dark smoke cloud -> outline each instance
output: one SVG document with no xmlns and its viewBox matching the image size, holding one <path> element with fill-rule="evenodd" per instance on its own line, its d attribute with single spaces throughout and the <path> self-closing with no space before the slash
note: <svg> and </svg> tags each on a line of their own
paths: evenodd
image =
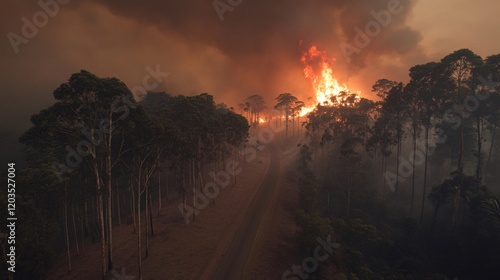
<svg viewBox="0 0 500 280">
<path fill-rule="evenodd" d="M 211 0 L 200 1 L 188 0 L 116 1 L 73 1 L 61 7 L 59 13 L 48 22 L 28 44 L 19 45 L 20 52 L 15 54 L 6 36 L 0 43 L 2 61 L 0 65 L 1 115 L 0 133 L 9 135 L 1 141 L 12 143 L 29 125 L 29 116 L 53 103 L 52 91 L 60 84 L 66 81 L 72 73 L 85 69 L 101 77 L 113 76 L 122 80 L 131 88 L 141 84 L 145 73 L 145 67 L 159 64 L 161 69 L 172 74 L 156 90 L 189 95 L 207 92 L 215 95 L 217 101 L 235 106 L 251 94 L 262 94 L 271 108 L 274 104 L 274 97 L 283 92 L 290 92 L 305 100 L 312 95 L 311 83 L 303 75 L 303 66 L 299 60 L 301 53 L 313 44 L 337 59 L 335 70 L 337 78 L 355 89 L 362 89 L 364 96 L 370 96 L 369 89 L 377 78 L 405 79 L 407 67 L 425 61 L 425 54 L 418 46 L 422 36 L 404 24 L 412 9 L 412 2 L 400 0 L 404 8 L 360 54 L 353 56 L 352 64 L 347 63 L 339 48 L 341 42 L 352 43 L 355 26 L 362 28 L 372 19 L 369 11 L 385 9 L 390 0 L 328 1 L 285 0 L 267 1 L 262 0 L 246 1 L 224 14 L 224 22 L 220 20 Z M 8 1 L 0 2 L 0 8 L 6 12 L 1 19 L 0 32 L 5 35 L 11 32 L 21 35 L 22 17 L 30 18 L 41 9 L 36 1 Z M 366 71 L 376 63 L 376 73 Z"/>
<path fill-rule="evenodd" d="M 264 94 L 276 95 L 283 85 L 279 80 L 290 71 L 296 71 L 301 79 L 301 66 L 298 59 L 302 50 L 298 46 L 299 39 L 308 44 L 316 44 L 336 58 L 340 78 L 347 79 L 365 66 L 370 58 L 382 55 L 401 56 L 418 50 L 418 44 L 421 38 L 419 33 L 405 25 L 406 18 L 411 12 L 413 2 L 401 0 L 402 12 L 397 15 L 393 15 L 390 23 L 370 45 L 363 49 L 361 53 L 353 55 L 351 64 L 346 63 L 339 46 L 342 41 L 352 44 L 355 34 L 354 27 L 364 28 L 367 23 L 374 20 L 370 12 L 386 9 L 390 0 L 372 0 L 350 1 L 345 0 L 325 1 L 282 0 L 272 1 L 244 1 L 231 12 L 224 13 L 224 21 L 220 21 L 211 1 L 150 1 L 146 3 L 135 1 L 123 1 L 113 0 L 96 2 L 107 7 L 113 14 L 158 27 L 168 39 L 185 41 L 194 51 L 201 51 L 209 47 L 215 48 L 228 59 L 226 66 L 231 67 L 223 82 L 226 88 L 242 92 L 248 89 L 260 91 Z M 293 91 L 293 88 L 282 88 L 286 90 Z M 220 79 L 215 72 L 214 79 Z"/>
</svg>

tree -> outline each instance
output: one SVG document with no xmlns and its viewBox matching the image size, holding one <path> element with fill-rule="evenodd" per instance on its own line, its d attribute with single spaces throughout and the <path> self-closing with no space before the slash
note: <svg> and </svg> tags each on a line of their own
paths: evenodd
<svg viewBox="0 0 500 280">
<path fill-rule="evenodd" d="M 137 246 L 138 252 L 137 254 L 139 279 L 142 279 L 142 241 L 141 210 L 141 196 L 145 192 L 146 210 L 146 248 L 145 257 L 147 258 L 149 254 L 148 231 L 148 227 L 152 221 L 151 207 L 151 201 L 149 192 L 150 180 L 157 168 L 157 162 L 161 153 L 158 153 L 158 147 L 163 139 L 164 135 L 163 127 L 154 117 L 150 117 L 143 114 L 138 114 L 133 119 L 131 125 L 133 132 L 124 145 L 126 150 L 123 159 L 124 166 L 127 166 L 137 185 L 136 199 L 137 227 Z"/>
<path fill-rule="evenodd" d="M 412 188 L 411 192 L 410 215 L 409 213 L 410 219 L 413 215 L 414 204 L 415 198 L 415 186 L 416 166 L 417 144 L 417 138 L 419 137 L 421 124 L 422 104 L 421 100 L 418 95 L 417 92 L 413 91 L 410 87 L 406 86 L 404 90 L 406 95 L 408 95 L 408 107 L 407 114 L 411 122 L 412 142 L 413 157 L 412 160 Z"/>
<path fill-rule="evenodd" d="M 295 118 L 297 118 L 298 119 L 297 124 L 297 134 L 301 133 L 300 132 L 300 120 L 302 109 L 304 108 L 305 104 L 303 101 L 297 100 L 294 105 L 292 109 L 293 124 L 294 122 L 295 124 Z M 293 126 L 292 129 L 293 131 Z M 292 133 L 293 135 L 293 132 Z"/>
<path fill-rule="evenodd" d="M 376 82 L 372 87 L 372 92 L 375 92 L 377 96 L 383 100 L 384 100 L 392 89 L 398 85 L 398 83 L 397 82 L 386 79 L 380 79 L 376 81 Z"/>
<path fill-rule="evenodd" d="M 385 146 L 390 145 L 396 145 L 396 178 L 391 180 L 392 188 L 396 196 L 398 193 L 400 177 L 399 173 L 400 167 L 400 158 L 402 142 L 405 135 L 405 126 L 407 119 L 407 106 L 406 97 L 404 93 L 404 88 L 402 83 L 388 82 L 384 82 L 384 89 L 380 95 L 384 97 L 380 110 L 380 116 L 375 122 L 375 128 L 379 127 L 375 131 L 382 134 L 377 136 L 378 140 Z M 387 91 L 389 85 L 393 85 L 393 83 L 397 85 Z M 377 82 L 376 85 L 381 83 Z"/>
<path fill-rule="evenodd" d="M 113 267 L 111 210 L 112 204 L 112 169 L 119 160 L 120 154 L 119 144 L 123 139 L 113 137 L 121 131 L 127 129 L 128 116 L 136 112 L 136 104 L 131 93 L 123 82 L 115 78 L 100 78 L 82 69 L 79 73 L 73 74 L 67 82 L 60 85 L 54 92 L 56 103 L 47 109 L 32 117 L 33 126 L 22 136 L 21 141 L 29 146 L 42 148 L 49 153 L 56 154 L 55 158 L 66 158 L 66 163 L 51 162 L 55 172 L 61 181 L 66 179 L 76 169 L 84 168 L 82 163 L 92 171 L 95 183 L 96 200 L 101 248 L 102 277 L 104 278 L 107 271 Z"/>
<path fill-rule="evenodd" d="M 359 167 L 361 161 L 361 157 L 356 150 L 356 146 L 361 143 L 359 143 L 359 138 L 357 139 L 348 139 L 342 143 L 340 154 L 341 154 L 341 158 L 344 164 L 344 168 L 347 176 L 347 201 L 346 205 L 347 209 L 347 219 L 350 219 L 351 215 L 352 195 L 353 179 L 355 172 Z"/>
<path fill-rule="evenodd" d="M 432 219 L 430 230 L 433 231 L 435 223 L 436 218 L 439 210 L 441 206 L 448 202 L 449 197 L 453 195 L 454 189 L 455 180 L 449 178 L 439 185 L 432 188 L 432 189 L 428 196 L 429 199 L 434 206 L 434 213 Z"/>
<path fill-rule="evenodd" d="M 463 101 L 467 96 L 471 96 L 475 91 L 476 81 L 479 69 L 482 63 L 481 57 L 467 49 L 461 49 L 443 58 L 441 61 L 444 65 L 445 74 L 446 72 L 453 82 L 453 88 L 452 92 L 454 95 L 453 101 L 454 99 L 455 110 L 454 114 L 458 115 L 460 131 L 459 144 L 459 153 L 456 174 L 463 177 L 464 169 L 464 164 L 465 142 L 464 138 L 465 132 L 465 119 L 466 109 Z M 460 206 L 461 185 L 458 185 L 456 195 L 452 220 L 454 225 L 455 224 Z"/>
<path fill-rule="evenodd" d="M 63 183 L 58 180 L 49 164 L 41 164 L 36 167 L 30 167 L 22 169 L 17 165 L 13 166 L 16 170 L 16 176 L 10 183 L 14 184 L 16 197 L 15 202 L 15 215 L 17 219 L 15 223 L 16 236 L 15 243 L 7 242 L 11 239 L 4 238 L 0 241 L 4 262 L 8 263 L 10 248 L 14 244 L 16 252 L 15 273 L 9 272 L 5 264 L 0 274 L 1 279 L 38 279 L 47 273 L 56 256 L 56 252 L 49 242 L 54 236 L 58 236 L 61 230 L 60 224 L 64 223 L 61 213 L 64 203 Z M 8 204 L 11 192 L 7 192 L 7 179 L 5 191 L 0 192 L 0 216 L 9 217 L 8 210 Z M 70 245 L 65 241 L 67 251 Z M 68 255 L 68 266 L 70 266 L 70 260 Z M 5 179 L 8 173 L 3 173 Z M 67 236 L 66 229 L 63 236 Z"/>
<path fill-rule="evenodd" d="M 262 96 L 258 95 L 250 95 L 246 100 L 246 107 L 249 113 L 250 118 L 249 119 L 251 125 L 256 126 L 259 124 L 260 118 L 260 114 L 265 108 L 266 110 L 266 105 L 264 100 Z"/>
<path fill-rule="evenodd" d="M 498 199 L 496 198 L 489 198 L 489 199 L 482 201 L 482 206 L 487 216 L 487 218 L 491 223 L 494 227 L 500 231 L 500 204 Z"/>
<path fill-rule="evenodd" d="M 292 109 L 294 108 L 294 104 L 298 101 L 298 99 L 290 93 L 282 93 L 276 98 L 277 102 L 277 104 L 273 107 L 276 109 L 284 112 L 285 114 L 285 138 L 287 141 L 288 137 L 288 127 L 289 117 L 292 113 Z"/>
<path fill-rule="evenodd" d="M 444 95 L 448 90 L 450 82 L 447 76 L 443 74 L 443 64 L 439 63 L 431 62 L 423 65 L 417 65 L 411 68 L 409 74 L 411 79 L 407 86 L 408 91 L 412 92 L 414 98 L 418 105 L 419 121 L 424 128 L 424 139 L 425 143 L 424 150 L 425 155 L 424 164 L 424 174 L 422 192 L 422 198 L 420 216 L 420 222 L 422 222 L 426 198 L 427 177 L 429 149 L 429 132 L 433 125 L 434 125 L 433 120 L 442 108 L 444 101 Z M 414 144 L 414 155 L 415 153 L 415 141 Z M 416 162 L 414 158 L 412 162 Z"/>
<path fill-rule="evenodd" d="M 480 90 L 489 92 L 488 100 L 485 104 L 487 112 L 487 128 L 490 133 L 490 146 L 485 166 L 487 171 L 490 166 L 491 158 L 496 136 L 496 131 L 500 124 L 500 83 L 497 82 L 500 81 L 500 54 L 493 55 L 486 58 L 485 63 L 484 76 L 481 82 L 488 84 L 480 86 Z M 486 178 L 488 183 L 489 174 L 486 172 Z"/>
<path fill-rule="evenodd" d="M 360 164 L 362 160 L 361 150 L 372 132 L 370 127 L 371 119 L 371 114 L 375 107 L 375 102 L 362 98 L 358 99 L 356 95 L 348 92 L 344 92 L 332 99 L 333 105 L 329 106 L 318 105 L 316 109 L 308 115 L 309 120 L 308 128 L 314 133 L 316 129 L 321 130 L 322 145 L 331 142 L 337 142 L 340 146 L 339 152 L 342 163 L 341 169 L 346 178 L 347 218 L 350 218 L 352 189 L 354 185 L 354 177 L 359 170 Z"/>
<path fill-rule="evenodd" d="M 242 116 L 237 114 L 224 104 L 215 104 L 212 96 L 205 93 L 195 96 L 176 96 L 172 97 L 161 93 L 148 93 L 144 100 L 146 111 L 153 113 L 165 122 L 164 128 L 170 131 L 169 138 L 162 142 L 168 142 L 165 154 L 176 170 L 179 170 L 179 175 L 182 179 L 183 206 L 182 210 L 186 218 L 191 217 L 195 219 L 195 211 L 189 211 L 195 208 L 197 192 L 202 190 L 203 183 L 201 173 L 204 162 L 223 166 L 225 160 L 232 150 L 241 145 L 248 136 L 248 121 Z M 193 208 L 189 208 L 186 203 L 187 184 L 191 187 L 193 195 Z M 149 95 L 153 101 L 149 101 Z"/>
</svg>

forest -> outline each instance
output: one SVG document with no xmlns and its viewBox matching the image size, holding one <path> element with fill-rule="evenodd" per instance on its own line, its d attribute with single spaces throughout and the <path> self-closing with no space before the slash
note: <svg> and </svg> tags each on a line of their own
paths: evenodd
<svg viewBox="0 0 500 280">
<path fill-rule="evenodd" d="M 197 196 L 204 192 L 204 175 L 209 171 L 222 171 L 229 160 L 245 158 L 244 148 L 259 145 L 259 141 L 250 141 L 260 129 L 276 124 L 284 125 L 284 130 L 277 139 L 286 150 L 296 150 L 296 163 L 287 173 L 299 193 L 299 207 L 292 210 L 299 229 L 294 247 L 300 260 L 314 255 L 318 237 L 331 236 L 338 246 L 332 256 L 310 271 L 306 268 L 284 275 L 282 279 L 496 279 L 500 273 L 500 208 L 499 204 L 500 136 L 500 71 L 500 54 L 483 58 L 468 49 L 460 49 L 436 61 L 410 67 L 407 83 L 381 78 L 372 85 L 377 99 L 371 100 L 345 90 L 305 112 L 307 106 L 292 93 L 276 94 L 274 104 L 268 105 L 261 95 L 251 95 L 235 108 L 216 101 L 210 93 L 191 96 L 152 92 L 138 98 L 118 78 L 101 78 L 85 70 L 73 74 L 53 92 L 54 104 L 31 116 L 31 127 L 18 139 L 25 147 L 27 167 L 17 170 L 17 209 L 19 219 L 17 233 L 18 257 L 15 278 L 3 268 L 0 277 L 14 279 L 44 279 L 58 255 L 65 255 L 68 271 L 72 270 L 73 257 L 85 253 L 86 245 L 99 244 L 100 275 L 107 280 L 115 266 L 113 230 L 122 224 L 133 224 L 135 244 L 136 276 L 142 279 L 142 262 L 149 257 L 150 241 L 158 235 L 152 218 L 161 211 L 163 200 L 175 193 L 183 204 L 178 208 L 179 224 L 201 219 L 194 210 Z M 0 214 L 7 217 L 6 193 L 0 191 Z M 211 205 L 219 203 L 213 195 Z M 6 243 L 2 240 L 5 258 Z"/>
<path fill-rule="evenodd" d="M 484 59 L 467 49 L 461 49 L 446 56 L 440 61 L 417 65 L 409 69 L 409 80 L 406 84 L 381 78 L 373 86 L 373 91 L 380 97 L 379 101 L 368 100 L 347 92 L 333 98 L 333 106 L 318 105 L 307 117 L 305 123 L 308 139 L 300 148 L 300 159 L 297 166 L 301 208 L 297 210 L 297 222 L 303 228 L 297 240 L 303 256 L 310 256 L 317 244 L 316 237 L 333 233 L 339 246 L 336 259 L 322 265 L 309 279 L 497 279 L 500 272 L 500 219 L 498 174 L 500 149 L 497 144 L 500 107 L 499 83 L 500 79 L 500 55 L 493 55 Z"/>
<path fill-rule="evenodd" d="M 77 254 L 84 250 L 85 242 L 100 242 L 102 271 L 103 278 L 113 267 L 113 226 L 121 224 L 121 212 L 133 216 L 134 232 L 137 236 L 137 252 L 144 252 L 137 255 L 139 274 L 142 258 L 148 256 L 148 236 L 154 236 L 151 182 L 168 170 L 174 170 L 177 191 L 182 193 L 184 206 L 186 206 L 186 192 L 190 189 L 194 194 L 201 182 L 202 163 L 219 164 L 235 150 L 243 144 L 248 136 L 248 123 L 245 118 L 233 112 L 223 104 L 216 104 L 212 96 L 205 93 L 195 96 L 170 96 L 163 93 L 150 93 L 137 104 L 129 89 L 117 78 L 100 78 L 84 70 L 72 75 L 69 80 L 54 91 L 55 104 L 32 117 L 33 126 L 19 140 L 26 145 L 26 154 L 29 166 L 17 173 L 18 184 L 25 186 L 18 194 L 18 209 L 21 222 L 17 247 L 23 252 L 15 275 L 21 279 L 37 279 L 43 276 L 55 253 L 54 243 L 58 236 L 63 236 L 68 259 L 68 270 L 71 271 L 71 247 L 75 246 Z M 156 185 L 155 197 L 161 210 L 161 189 Z M 120 204 L 122 193 L 131 205 Z M 145 211 L 145 220 L 141 222 L 141 216 L 135 211 Z M 118 214 L 112 214 L 116 202 Z"/>
</svg>

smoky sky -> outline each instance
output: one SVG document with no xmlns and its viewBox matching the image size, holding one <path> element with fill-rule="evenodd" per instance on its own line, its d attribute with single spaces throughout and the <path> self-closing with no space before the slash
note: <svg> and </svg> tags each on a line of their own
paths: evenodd
<svg viewBox="0 0 500 280">
<path fill-rule="evenodd" d="M 225 20 L 221 21 L 211 1 L 150 1 L 146 4 L 135 1 L 102 1 L 108 10 L 115 15 L 156 27 L 169 39 L 179 42 L 184 42 L 195 54 L 212 48 L 221 54 L 227 64 L 223 67 L 221 75 L 208 64 L 203 66 L 219 84 L 224 92 L 235 90 L 244 94 L 251 90 L 266 95 L 275 95 L 282 91 L 296 92 L 300 95 L 308 95 L 306 86 L 298 83 L 288 86 L 282 82 L 287 75 L 297 75 L 297 79 L 302 78 L 300 70 L 302 66 L 299 62 L 300 53 L 309 45 L 314 44 L 337 59 L 338 77 L 348 82 L 349 76 L 365 66 L 370 57 L 385 55 L 397 56 L 417 52 L 421 34 L 405 25 L 406 16 L 411 12 L 413 2 L 405 0 L 400 1 L 402 12 L 391 16 L 390 22 L 371 43 L 358 54 L 352 55 L 352 61 L 349 65 L 343 56 L 339 46 L 342 41 L 351 44 L 355 35 L 354 27 L 364 28 L 367 23 L 374 20 L 371 11 L 386 10 L 390 0 L 372 0 L 350 1 L 344 0 L 320 1 L 287 0 L 267 1 L 232 1 L 240 4 L 223 14 Z M 299 47 L 299 41 L 304 41 L 303 47 Z"/>
<path fill-rule="evenodd" d="M 126 83 L 131 89 L 141 84 L 147 72 L 146 67 L 154 68 L 158 65 L 162 71 L 171 73 L 155 90 L 176 94 L 192 95 L 207 92 L 215 96 L 215 100 L 235 107 L 251 94 L 262 94 L 271 109 L 274 104 L 274 98 L 284 92 L 289 92 L 304 100 L 313 95 L 311 83 L 304 76 L 300 56 L 309 46 L 314 45 L 335 59 L 334 72 L 338 80 L 353 90 L 361 90 L 364 97 L 374 97 L 370 92 L 371 86 L 379 77 L 405 81 L 409 67 L 429 61 L 428 50 L 421 45 L 424 35 L 409 24 L 418 1 L 400 0 L 401 12 L 391 16 L 389 24 L 380 31 L 360 53 L 352 55 L 350 64 L 340 50 L 340 43 L 354 44 L 355 28 L 364 29 L 366 24 L 374 20 L 372 13 L 386 10 L 391 0 L 321 0 L 229 1 L 238 4 L 224 13 L 222 22 L 211 0 L 96 1 L 70 0 L 59 8 L 26 44 L 19 44 L 19 53 L 15 53 L 7 36 L 11 32 L 22 36 L 23 16 L 32 22 L 34 14 L 42 10 L 40 2 L 7 0 L 0 3 L 2 13 L 0 31 L 5 37 L 0 43 L 1 107 L 0 139 L 15 139 L 30 126 L 29 116 L 54 103 L 52 92 L 73 73 L 85 69 L 101 77 L 117 77 Z M 56 0 L 41 0 L 45 3 Z M 219 1 L 228 4 L 227 0 Z"/>
</svg>

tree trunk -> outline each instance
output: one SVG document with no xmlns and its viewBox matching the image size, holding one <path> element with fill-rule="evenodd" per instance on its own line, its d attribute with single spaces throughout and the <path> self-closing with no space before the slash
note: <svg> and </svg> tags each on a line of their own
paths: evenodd
<svg viewBox="0 0 500 280">
<path fill-rule="evenodd" d="M 113 120 L 112 115 L 112 110 L 109 113 L 109 126 L 110 130 L 108 134 L 106 161 L 106 169 L 107 191 L 107 227 L 108 239 L 107 243 L 108 255 L 108 270 L 113 270 L 113 245 L 112 222 L 112 135 L 113 131 L 112 130 L 113 126 L 112 121 Z"/>
<path fill-rule="evenodd" d="M 89 225 L 89 235 L 90 233 L 92 239 L 92 243 L 99 241 L 99 223 L 98 218 L 97 201 L 97 197 L 96 199 L 91 201 L 90 206 L 90 213 L 95 213 L 91 215 L 90 214 Z"/>
<path fill-rule="evenodd" d="M 85 213 L 82 213 L 80 208 L 77 205 L 77 211 L 79 214 L 80 221 L 81 237 L 82 245 L 81 243 L 82 249 L 82 253 L 86 252 L 85 251 L 85 229 L 84 223 L 85 225 Z M 84 212 L 86 208 L 87 207 L 84 207 Z M 84 202 L 84 205 L 86 205 L 86 202 Z"/>
<path fill-rule="evenodd" d="M 98 192 L 97 199 L 97 212 L 99 227 L 98 225 L 101 243 L 101 253 L 102 261 L 101 259 L 102 271 L 102 279 L 105 279 L 106 272 L 108 267 L 107 262 L 108 258 L 107 257 L 107 250 L 105 226 L 103 199 L 101 184 L 100 178 L 98 173 L 97 175 L 97 194 Z"/>
<path fill-rule="evenodd" d="M 296 133 L 297 134 L 295 134 L 298 139 L 300 136 L 299 132 L 300 126 L 300 117 L 297 113 L 297 115 L 295 119 L 297 128 Z"/>
<path fill-rule="evenodd" d="M 150 224 L 151 236 L 155 236 L 153 220 L 152 209 L 152 196 L 150 191 L 149 194 L 149 218 Z"/>
<path fill-rule="evenodd" d="M 496 125 L 494 126 L 493 127 L 491 139 L 491 142 L 489 150 L 488 157 L 486 164 L 486 170 L 488 170 L 488 166 L 489 168 L 491 158 L 494 145 L 495 134 L 496 130 Z M 486 172 L 486 180 L 487 180 L 486 184 L 488 185 L 488 172 Z"/>
<path fill-rule="evenodd" d="M 74 207 L 72 204 L 71 208 L 72 220 L 74 235 L 76 251 L 78 256 L 80 255 L 79 247 L 78 242 L 78 237 L 76 223 L 75 218 Z"/>
<path fill-rule="evenodd" d="M 478 190 L 481 185 L 482 177 L 481 179 L 482 157 L 482 145 L 481 126 L 481 120 L 478 112 L 478 115 L 476 119 L 477 131 L 477 154 L 478 160 L 477 158 L 476 176 L 477 186 Z"/>
<path fill-rule="evenodd" d="M 162 204 L 161 184 L 161 173 L 159 169 L 157 174 L 158 184 L 158 216 L 160 216 Z M 159 164 L 158 165 L 159 167 Z"/>
<path fill-rule="evenodd" d="M 137 230 L 136 219 L 136 213 L 135 208 L 136 210 L 135 201 L 135 192 L 133 188 L 132 181 L 133 180 L 129 180 L 129 190 L 131 194 L 131 204 L 130 202 L 131 208 L 131 212 L 133 219 L 134 230 L 133 232 L 134 234 Z"/>
<path fill-rule="evenodd" d="M 142 177 L 141 168 L 139 168 L 139 173 L 137 185 L 137 236 L 137 240 L 138 252 L 137 256 L 138 260 L 138 275 L 139 279 L 142 279 L 142 258 L 141 237 L 141 211 L 140 207 L 141 203 L 140 199 L 141 197 L 141 185 Z"/>
<path fill-rule="evenodd" d="M 427 176 L 428 160 L 428 156 L 429 144 L 428 146 L 429 129 L 430 128 L 426 127 L 425 132 L 425 154 L 424 173 L 423 184 L 422 201 L 420 217 L 419 222 L 420 220 L 420 224 L 422 223 L 424 210 L 426 197 L 426 190 Z"/>
<path fill-rule="evenodd" d="M 195 181 L 196 183 L 195 172 L 195 166 L 194 159 L 193 159 L 190 164 L 190 183 L 192 188 L 193 194 L 193 209 L 196 209 L 196 186 Z M 193 212 L 193 220 L 194 222 L 196 218 L 196 214 L 194 210 Z"/>
<path fill-rule="evenodd" d="M 234 150 L 233 148 L 234 156 L 234 161 L 237 162 L 237 155 L 238 153 L 236 147 Z M 237 183 L 237 176 L 232 176 L 234 177 L 234 181 L 233 186 L 235 187 Z"/>
<path fill-rule="evenodd" d="M 182 174 L 181 172 L 182 178 L 182 189 L 183 203 L 184 213 L 187 213 L 187 208 L 186 191 L 186 176 L 185 167 L 183 164 L 182 169 Z"/>
<path fill-rule="evenodd" d="M 284 109 L 286 110 L 285 113 L 285 123 L 286 121 L 285 125 L 286 131 L 285 136 L 285 140 L 287 143 L 288 137 L 288 123 L 289 117 L 288 108 Z"/>
<path fill-rule="evenodd" d="M 457 172 L 460 179 L 458 184 L 456 187 L 456 192 L 454 200 L 453 212 L 452 217 L 452 227 L 455 227 L 456 222 L 458 214 L 460 208 L 461 186 L 461 181 L 463 172 L 464 150 L 464 135 L 465 129 L 464 118 L 462 112 L 460 114 L 460 150 L 459 155 Z M 458 85 L 457 98 L 457 105 L 460 101 L 461 81 Z M 463 111 L 462 107 L 459 109 Z"/>
<path fill-rule="evenodd" d="M 68 271 L 71 272 L 72 270 L 71 260 L 70 247 L 69 237 L 68 224 L 68 213 L 67 209 L 68 207 L 67 190 L 67 186 L 64 186 L 64 194 L 63 213 L 64 225 L 67 254 L 68 262 Z"/>
<path fill-rule="evenodd" d="M 414 127 L 413 132 L 413 155 L 412 170 L 412 190 L 411 199 L 410 214 L 410 218 L 411 218 L 413 214 L 415 195 L 415 177 L 416 169 L 415 171 L 416 151 L 417 129 L 418 128 Z"/>
<path fill-rule="evenodd" d="M 149 188 L 148 183 L 146 178 L 145 183 L 145 218 L 146 222 L 145 249 L 145 258 L 146 260 L 149 256 L 149 218 L 150 210 L 149 206 L 150 202 L 148 198 L 149 196 Z"/>
<path fill-rule="evenodd" d="M 387 163 L 386 156 L 384 155 L 382 155 L 382 166 L 383 170 L 381 174 L 382 174 L 382 183 L 381 198 L 383 204 L 385 200 L 385 193 L 386 181 L 384 175 L 386 172 L 387 167 Z"/>
<path fill-rule="evenodd" d="M 397 204 L 397 197 L 399 185 L 399 171 L 400 161 L 401 143 L 401 138 L 398 134 L 397 145 L 397 156 L 396 163 L 397 161 L 396 168 L 397 168 L 396 173 L 396 184 L 394 192 L 395 194 L 396 202 Z"/>
<path fill-rule="evenodd" d="M 112 238 L 112 205 L 112 197 L 111 180 L 112 179 L 108 178 L 107 197 L 107 201 L 106 205 L 107 209 L 107 232 L 108 238 L 107 242 L 108 252 L 108 270 L 112 270 L 113 268 L 113 256 L 112 243 L 113 245 Z M 108 172 L 111 172 L 110 166 Z M 111 173 L 109 173 L 109 176 L 111 176 Z"/>
</svg>

